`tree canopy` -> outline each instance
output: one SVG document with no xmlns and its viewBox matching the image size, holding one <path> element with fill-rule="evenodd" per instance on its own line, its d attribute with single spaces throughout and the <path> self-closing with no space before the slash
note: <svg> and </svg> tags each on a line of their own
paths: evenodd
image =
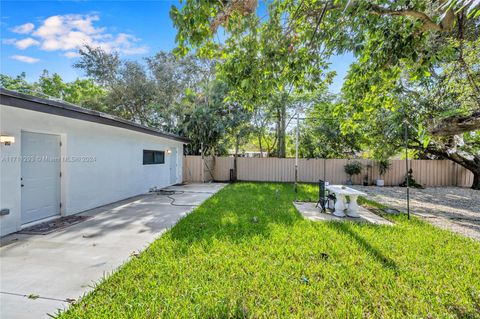
<svg viewBox="0 0 480 319">
<path fill-rule="evenodd" d="M 261 108 L 279 94 L 304 93 L 320 92 L 330 82 L 332 74 L 328 69 L 328 57 L 350 51 L 357 59 L 350 67 L 340 97 L 334 106 L 330 103 L 317 103 L 307 114 L 307 120 L 304 125 L 302 150 L 310 155 L 319 154 L 322 141 L 335 150 L 363 148 L 372 150 L 376 157 L 387 157 L 399 151 L 403 123 L 407 120 L 412 138 L 410 144 L 423 156 L 450 159 L 472 171 L 475 177 L 473 187 L 480 188 L 480 149 L 478 143 L 480 124 L 480 66 L 479 55 L 480 3 L 476 0 L 430 2 L 410 0 L 395 1 L 381 0 L 320 1 L 312 0 L 276 0 L 269 4 L 264 19 L 257 14 L 257 0 L 234 0 L 197 2 L 187 0 L 181 8 L 172 7 L 171 16 L 177 29 L 178 54 L 184 54 L 192 49 L 205 56 L 216 56 L 222 58 L 222 72 L 232 86 L 231 97 L 239 100 L 244 99 L 248 108 Z M 220 42 L 215 41 L 218 30 L 224 31 L 226 39 Z M 338 133 L 342 134 L 341 146 L 334 144 Z M 336 117 L 335 121 L 320 121 L 332 115 Z M 347 136 L 357 136 L 353 143 Z M 314 117 L 320 124 L 314 124 Z"/>
<path fill-rule="evenodd" d="M 43 97 L 56 98 L 61 99 L 67 102 L 89 108 L 104 111 L 105 107 L 102 103 L 102 98 L 105 96 L 106 92 L 103 88 L 97 85 L 91 79 L 77 79 L 71 82 L 64 82 L 60 75 L 56 73 L 51 74 L 45 69 L 42 74 L 36 82 L 30 83 L 26 80 L 26 74 L 22 73 L 16 77 L 12 77 L 4 74 L 0 74 L 0 87 L 32 95 L 39 95 Z"/>
</svg>

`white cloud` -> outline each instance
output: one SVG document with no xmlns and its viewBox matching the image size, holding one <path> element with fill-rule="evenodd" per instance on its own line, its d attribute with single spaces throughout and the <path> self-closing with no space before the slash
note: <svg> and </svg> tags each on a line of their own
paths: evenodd
<svg viewBox="0 0 480 319">
<path fill-rule="evenodd" d="M 132 35 L 121 33 L 110 43 L 110 48 L 107 47 L 106 50 L 109 51 L 115 50 L 117 48 L 123 53 L 127 55 L 131 55 L 147 53 L 148 49 L 146 46 L 136 46 L 134 43 L 140 41 Z"/>
<path fill-rule="evenodd" d="M 27 34 L 31 32 L 35 27 L 36 26 L 32 23 L 25 23 L 25 24 L 17 26 L 13 28 L 12 29 L 13 32 L 21 34 Z"/>
<path fill-rule="evenodd" d="M 68 57 L 75 57 L 79 55 L 74 53 L 86 44 L 95 47 L 100 47 L 108 52 L 116 51 L 122 54 L 129 55 L 147 53 L 148 47 L 138 45 L 139 40 L 130 34 L 123 33 L 113 34 L 106 32 L 105 28 L 95 26 L 94 24 L 100 19 L 98 15 L 90 15 L 68 14 L 51 16 L 44 20 L 36 30 L 32 22 L 13 28 L 19 32 L 31 33 L 31 37 L 25 39 L 10 41 L 13 39 L 8 39 L 9 44 L 13 44 L 20 49 L 24 49 L 37 44 L 41 50 L 48 51 L 65 51 L 64 55 Z"/>
<path fill-rule="evenodd" d="M 43 23 L 34 33 L 34 35 L 36 35 L 42 38 L 46 38 L 52 36 L 59 35 L 57 34 L 62 34 L 64 29 L 63 24 L 63 18 L 60 16 L 52 16 L 48 18 L 43 22 Z"/>
<path fill-rule="evenodd" d="M 38 45 L 40 44 L 40 42 L 32 38 L 26 38 L 14 42 L 14 45 L 19 49 L 23 50 L 31 46 Z"/>
<path fill-rule="evenodd" d="M 41 60 L 39 60 L 39 59 L 27 56 L 21 55 L 14 55 L 9 58 L 11 58 L 15 60 L 27 63 L 36 63 Z"/>
<path fill-rule="evenodd" d="M 65 52 L 64 55 L 65 56 L 69 58 L 75 58 L 80 56 L 80 54 L 76 51 L 67 51 L 69 52 Z"/>
</svg>

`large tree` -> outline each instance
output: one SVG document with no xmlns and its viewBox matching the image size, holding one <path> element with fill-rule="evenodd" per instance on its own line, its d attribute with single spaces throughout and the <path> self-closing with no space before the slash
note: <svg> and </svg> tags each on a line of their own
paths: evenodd
<svg viewBox="0 0 480 319">
<path fill-rule="evenodd" d="M 185 111 L 183 121 L 178 124 L 179 132 L 191 139 L 188 148 L 190 154 L 201 155 L 209 155 L 224 154 L 228 153 L 229 143 L 224 143 L 228 134 L 236 140 L 243 134 L 242 127 L 250 122 L 250 112 L 237 103 L 233 102 L 224 102 L 228 92 L 228 86 L 222 81 L 217 79 L 206 83 L 207 89 L 196 93 L 189 90 L 187 96 L 182 100 L 181 105 Z"/>
<path fill-rule="evenodd" d="M 86 46 L 80 50 L 80 58 L 73 66 L 83 70 L 87 76 L 93 79 L 97 84 L 102 86 L 108 93 L 105 99 L 105 104 L 108 105 L 108 112 L 124 118 L 130 120 L 146 125 L 158 126 L 160 124 L 155 121 L 155 98 L 157 94 L 155 84 L 145 67 L 138 62 L 121 60 L 117 52 L 108 53 L 100 48 Z"/>
<path fill-rule="evenodd" d="M 382 127 L 396 127 L 391 132 L 399 131 L 398 129 L 406 119 L 414 131 L 413 136 L 420 134 L 421 139 L 415 138 L 410 140 L 410 146 L 426 156 L 432 158 L 449 159 L 471 171 L 475 175 L 471 188 L 480 189 L 480 151 L 478 136 L 480 125 L 480 59 L 479 18 L 467 18 L 469 12 L 464 8 L 458 12 L 446 11 L 445 16 L 453 15 L 447 24 L 443 19 L 443 27 L 438 29 L 422 21 L 419 26 L 410 20 L 392 20 L 394 25 L 380 25 L 362 41 L 363 48 L 358 52 L 358 60 L 351 67 L 343 88 L 344 103 L 338 111 L 345 114 L 350 121 L 345 123 L 344 132 L 359 126 L 358 121 L 363 119 L 369 129 L 364 132 L 374 141 L 383 138 L 389 142 L 389 146 L 401 146 L 401 133 L 383 137 L 385 133 L 378 129 Z M 371 126 L 372 119 L 376 119 L 375 126 Z M 412 34 L 410 30 L 417 32 Z"/>
<path fill-rule="evenodd" d="M 227 151 L 222 143 L 226 136 L 242 123 L 249 120 L 248 113 L 235 100 L 225 101 L 230 89 L 227 81 L 218 76 L 216 60 L 205 60 L 192 55 L 177 57 L 173 53 L 160 52 L 153 56 L 145 59 L 145 63 L 135 62 L 121 59 L 117 53 L 108 53 L 99 48 L 87 47 L 80 51 L 80 60 L 74 65 L 84 70 L 87 76 L 92 78 L 107 91 L 105 102 L 109 107 L 108 112 L 139 123 L 153 127 L 157 127 L 170 132 L 183 135 L 191 139 L 191 143 L 187 146 L 187 152 L 191 154 L 212 154 L 216 151 L 222 153 Z"/>
<path fill-rule="evenodd" d="M 308 107 L 305 113 L 305 118 L 300 125 L 299 154 L 301 157 L 312 158 L 349 158 L 357 155 L 362 149 L 363 135 L 358 131 L 343 132 L 341 127 L 344 121 L 341 115 L 336 112 L 336 108 L 340 105 L 339 97 L 327 92 L 317 92 L 317 94 L 308 100 Z"/>
<path fill-rule="evenodd" d="M 57 98 L 70 103 L 97 110 L 105 111 L 105 106 L 103 102 L 106 92 L 99 86 L 89 79 L 77 79 L 71 82 L 66 82 L 56 73 L 51 74 L 45 69 L 42 74 L 36 82 L 30 83 L 26 80 L 26 74 L 22 73 L 16 77 L 0 74 L 0 86 L 4 88 L 32 95 L 38 95 L 42 97 Z"/>
<path fill-rule="evenodd" d="M 268 11 L 268 19 L 264 21 L 259 17 L 252 15 L 243 19 L 238 19 L 235 24 L 226 24 L 227 20 L 223 21 L 224 27 L 231 34 L 222 44 L 216 43 L 209 36 L 210 28 L 204 29 L 210 22 L 203 19 L 205 12 L 193 10 L 189 6 L 190 2 L 180 10 L 173 8 L 171 14 L 175 24 L 179 29 L 177 52 L 186 53 L 189 49 L 188 44 L 199 45 L 198 52 L 207 57 L 217 57 L 220 61 L 218 69 L 219 73 L 231 88 L 229 93 L 228 100 L 237 102 L 250 110 L 264 109 L 260 112 L 256 111 L 255 122 L 258 127 L 256 131 L 260 139 L 260 145 L 265 134 L 267 121 L 258 117 L 263 114 L 273 122 L 275 139 L 275 155 L 279 157 L 286 157 L 286 136 L 289 117 L 289 110 L 292 106 L 292 95 L 323 89 L 330 83 L 334 73 L 326 72 L 327 64 L 328 49 L 317 41 L 310 41 L 305 44 L 299 42 L 294 46 L 293 42 L 297 42 L 294 30 L 284 31 L 283 4 L 275 1 L 271 6 L 276 8 Z M 318 25 L 312 24 L 306 30 L 313 38 L 318 30 Z M 203 21 L 203 27 L 194 30 L 190 28 L 193 21 Z"/>
<path fill-rule="evenodd" d="M 345 103 L 341 104 L 348 116 L 342 124 L 343 133 L 355 129 L 359 120 L 381 113 L 381 110 L 398 111 L 403 105 L 399 99 L 413 91 L 421 95 L 432 91 L 431 85 L 444 88 L 441 104 L 435 104 L 433 99 L 423 107 L 430 109 L 421 114 L 431 114 L 431 120 L 420 124 L 437 137 L 429 139 L 431 144 L 424 144 L 424 151 L 436 156 L 441 148 L 444 157 L 455 161 L 473 172 L 475 176 L 474 188 L 479 188 L 479 164 L 475 148 L 467 148 L 461 151 L 472 151 L 461 158 L 457 148 L 452 146 L 452 141 L 459 140 L 459 135 L 480 129 L 478 97 L 479 80 L 478 63 L 469 58 L 478 56 L 479 0 L 428 1 L 402 0 L 397 1 L 381 0 L 318 1 L 312 0 L 276 0 L 268 7 L 268 20 L 252 32 L 247 21 L 254 19 L 257 5 L 257 1 L 206 1 L 199 5 L 194 1 L 189 1 L 180 9 L 172 9 L 172 16 L 178 31 L 179 52 L 192 47 L 208 51 L 214 49 L 228 53 L 229 41 L 241 42 L 244 36 L 269 39 L 267 46 L 276 52 L 272 60 L 262 60 L 265 64 L 257 63 L 261 69 L 250 72 L 251 66 L 236 62 L 235 76 L 242 89 L 238 91 L 257 98 L 256 87 L 271 95 L 274 85 L 296 87 L 296 76 L 303 78 L 308 67 L 315 66 L 322 68 L 328 55 L 352 51 L 358 60 L 351 68 L 344 89 Z M 288 69 L 287 82 L 274 77 L 262 78 L 262 70 L 270 74 L 274 67 Z M 228 37 L 223 46 L 213 42 L 215 32 L 221 26 L 226 30 Z M 429 83 L 435 73 L 442 72 L 437 83 Z M 239 49 L 237 55 L 244 56 L 248 50 Z M 247 89 L 251 82 L 256 84 L 254 89 Z M 267 84 L 257 83 L 260 77 Z"/>
<path fill-rule="evenodd" d="M 109 53 L 99 48 L 87 46 L 80 50 L 80 59 L 73 65 L 83 70 L 87 76 L 93 79 L 97 84 L 102 86 L 107 92 L 105 103 L 109 108 L 108 112 L 142 124 L 163 129 L 178 134 L 178 125 L 185 115 L 179 106 L 186 95 L 186 90 L 197 93 L 204 88 L 203 83 L 210 81 L 211 66 L 207 65 L 200 60 L 190 56 L 178 60 L 172 53 L 160 52 L 154 56 L 146 58 L 145 63 L 134 61 L 124 60 L 115 52 Z"/>
</svg>

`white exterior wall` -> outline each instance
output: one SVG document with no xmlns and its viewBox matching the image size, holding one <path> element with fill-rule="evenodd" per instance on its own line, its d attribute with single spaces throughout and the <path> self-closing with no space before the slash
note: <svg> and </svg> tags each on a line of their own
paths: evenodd
<svg viewBox="0 0 480 319">
<path fill-rule="evenodd" d="M 170 180 L 170 165 L 173 160 L 177 160 L 176 183 L 182 182 L 182 165 L 183 143 L 173 140 L 121 128 L 7 106 L 0 105 L 0 134 L 15 136 L 15 143 L 9 146 L 0 144 L 0 153 L 2 160 L 0 164 L 0 209 L 10 209 L 10 215 L 0 216 L 0 237 L 21 229 L 21 161 L 6 160 L 6 158 L 21 157 L 21 131 L 55 134 L 60 135 L 62 141 L 61 154 L 62 158 L 70 159 L 80 156 L 93 157 L 94 161 L 61 161 L 61 198 L 62 202 L 61 215 L 66 216 L 147 192 L 153 187 L 163 187 L 173 184 Z M 143 149 L 166 151 L 164 150 L 177 148 L 176 159 L 170 154 L 165 153 L 165 164 L 143 165 Z"/>
</svg>

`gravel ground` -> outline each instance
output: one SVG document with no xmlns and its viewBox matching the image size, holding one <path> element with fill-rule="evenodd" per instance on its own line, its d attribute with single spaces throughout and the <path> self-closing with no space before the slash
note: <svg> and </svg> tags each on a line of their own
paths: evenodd
<svg viewBox="0 0 480 319">
<path fill-rule="evenodd" d="M 480 241 L 480 191 L 467 188 L 449 187 L 432 187 L 423 189 L 410 189 L 410 202 L 411 212 L 426 219 L 430 223 L 439 227 L 453 231 Z M 387 206 L 401 210 L 406 212 L 406 189 L 401 187 L 395 187 L 355 186 L 353 187 L 368 194 L 370 198 Z"/>
</svg>

